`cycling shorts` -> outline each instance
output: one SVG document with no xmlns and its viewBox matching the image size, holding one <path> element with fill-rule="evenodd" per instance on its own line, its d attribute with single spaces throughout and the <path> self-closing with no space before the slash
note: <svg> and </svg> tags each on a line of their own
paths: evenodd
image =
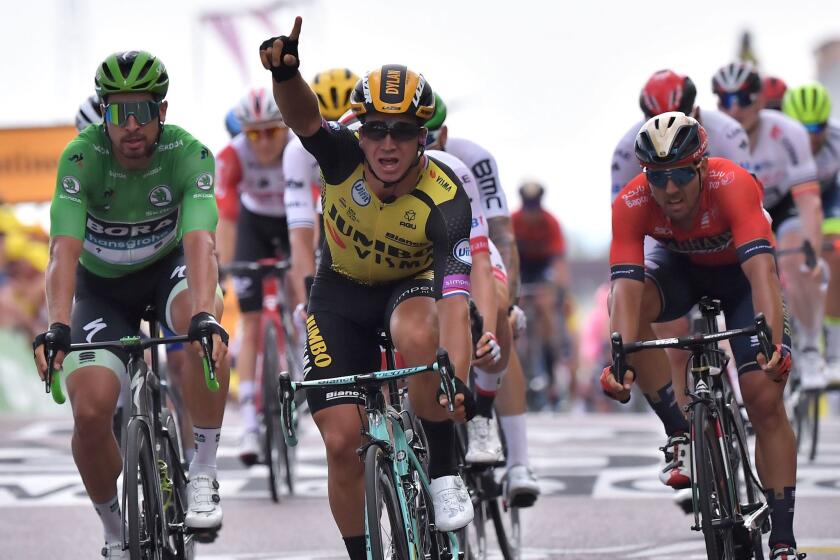
<svg viewBox="0 0 840 560">
<path fill-rule="evenodd" d="M 244 206 L 240 208 L 236 226 L 237 230 L 234 259 L 238 262 L 254 262 L 260 259 L 269 258 L 283 258 L 290 254 L 287 223 L 285 217 L 262 216 L 249 211 Z M 234 288 L 241 312 L 252 312 L 259 311 L 262 307 L 262 288 L 261 277 L 258 272 L 244 272 L 233 275 Z"/>
</svg>

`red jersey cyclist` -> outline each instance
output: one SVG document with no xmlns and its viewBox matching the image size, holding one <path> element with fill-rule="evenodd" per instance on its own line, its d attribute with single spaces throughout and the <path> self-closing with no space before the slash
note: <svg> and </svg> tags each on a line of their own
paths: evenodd
<svg viewBox="0 0 840 560">
<path fill-rule="evenodd" d="M 671 320 L 686 313 L 703 295 L 720 299 L 728 328 L 749 327 L 756 312 L 764 312 L 773 331 L 775 350 L 769 362 L 759 353 L 757 341 L 742 337 L 731 341 L 744 401 L 756 433 L 756 465 L 771 508 L 772 529 L 769 540 L 773 560 L 794 560 L 798 557 L 792 528 L 796 477 L 795 438 L 783 407 L 782 394 L 791 367 L 789 329 L 785 324 L 782 297 L 775 261 L 774 237 L 761 203 L 761 184 L 743 168 L 724 158 L 707 158 L 708 135 L 696 120 L 679 112 L 667 112 L 652 118 L 642 127 L 636 139 L 635 153 L 644 171 L 623 188 L 613 204 L 613 237 L 610 254 L 612 284 L 610 330 L 619 332 L 626 341 L 654 338 L 652 323 Z M 671 382 L 668 362 L 662 350 L 652 350 L 633 355 L 622 386 L 607 367 L 601 377 L 604 393 L 626 403 L 633 383 L 637 382 L 674 445 L 668 477 L 674 486 L 689 487 L 688 422 L 677 405 Z M 644 236 L 654 237 L 660 244 L 652 251 L 644 252 Z"/>
</svg>

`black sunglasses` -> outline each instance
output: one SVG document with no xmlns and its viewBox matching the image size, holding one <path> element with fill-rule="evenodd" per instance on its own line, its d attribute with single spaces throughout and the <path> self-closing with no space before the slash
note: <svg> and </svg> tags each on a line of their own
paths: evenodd
<svg viewBox="0 0 840 560">
<path fill-rule="evenodd" d="M 666 188 L 668 181 L 672 180 L 677 187 L 681 188 L 687 185 L 696 176 L 697 172 L 696 167 L 679 167 L 679 168 L 660 170 L 646 169 L 645 172 L 648 182 L 651 186 L 661 189 Z"/>
<path fill-rule="evenodd" d="M 382 121 L 370 121 L 364 123 L 361 127 L 361 134 L 370 139 L 377 141 L 382 140 L 389 135 L 396 141 L 403 141 L 416 140 L 419 136 L 421 129 L 418 125 L 402 121 L 393 122 L 389 125 Z"/>
</svg>

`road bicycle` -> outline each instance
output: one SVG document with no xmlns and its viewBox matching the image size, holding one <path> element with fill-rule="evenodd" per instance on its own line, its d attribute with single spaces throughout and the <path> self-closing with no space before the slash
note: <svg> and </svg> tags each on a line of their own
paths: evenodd
<svg viewBox="0 0 840 560">
<path fill-rule="evenodd" d="M 194 555 L 194 542 L 212 542 L 217 536 L 217 530 L 192 530 L 185 525 L 188 477 L 183 464 L 175 414 L 166 407 L 164 395 L 165 381 L 158 376 L 159 366 L 158 351 L 152 352 L 151 368 L 144 358 L 144 350 L 162 345 L 189 341 L 187 336 L 156 338 L 142 338 L 138 336 L 128 336 L 115 341 L 71 344 L 70 352 L 82 352 L 100 349 L 126 352 L 128 356 L 127 371 L 130 379 L 131 409 L 124 435 L 125 447 L 123 462 L 122 508 L 124 549 L 129 550 L 132 560 L 161 559 L 191 559 Z M 46 389 L 56 403 L 63 404 L 66 400 L 60 378 L 60 371 L 54 371 L 55 352 L 49 347 L 47 351 L 48 372 L 45 379 Z M 212 343 L 204 338 L 200 343 L 204 353 L 203 365 L 206 386 L 212 391 L 218 391 L 219 385 L 209 351 Z M 152 334 L 158 332 L 156 322 L 152 319 L 150 325 Z M 51 333 L 47 333 L 47 341 L 51 342 Z M 147 310 L 146 316 L 155 316 Z"/>
<path fill-rule="evenodd" d="M 441 387 L 449 402 L 449 411 L 453 411 L 454 393 L 453 372 L 446 350 L 440 349 L 433 364 L 394 369 L 395 361 L 390 343 L 385 341 L 386 370 L 314 381 L 292 381 L 286 373 L 281 374 L 279 398 L 282 414 L 284 436 L 289 447 L 297 444 L 294 421 L 295 393 L 302 389 L 343 387 L 349 390 L 359 390 L 364 396 L 366 421 L 362 429 L 363 443 L 357 452 L 365 465 L 365 531 L 369 560 L 406 559 L 454 560 L 462 558 L 455 532 L 439 532 L 435 526 L 433 501 L 425 462 L 428 450 L 421 426 L 403 405 L 407 390 L 399 388 L 398 380 L 436 370 L 441 378 Z"/>
<path fill-rule="evenodd" d="M 295 331 L 291 311 L 285 303 L 283 279 L 290 266 L 288 261 L 271 258 L 251 262 L 234 262 L 221 268 L 224 272 L 236 275 L 245 273 L 256 274 L 260 278 L 263 298 L 258 335 L 255 369 L 255 385 L 260 388 L 255 397 L 255 403 L 260 421 L 260 433 L 263 446 L 263 461 L 268 466 L 269 476 L 268 482 L 272 500 L 278 503 L 285 486 L 290 496 L 295 492 L 296 451 L 285 444 L 280 423 L 280 411 L 277 405 L 278 376 L 281 371 L 289 371 L 293 379 L 302 379 L 302 353 L 295 343 Z"/>
<path fill-rule="evenodd" d="M 708 559 L 712 560 L 749 559 L 764 560 L 761 535 L 769 530 L 769 510 L 762 487 L 752 467 L 750 451 L 743 419 L 725 371 L 729 357 L 716 346 L 718 342 L 740 336 L 756 336 L 763 354 L 771 357 L 773 350 L 771 331 L 762 313 L 755 316 L 755 326 L 718 332 L 717 319 L 721 312 L 720 301 L 703 297 L 699 304 L 704 324 L 703 332 L 676 338 L 624 343 L 618 332 L 611 335 L 612 370 L 621 384 L 626 368 L 626 354 L 648 349 L 680 348 L 691 352 L 686 372 L 686 392 L 690 399 L 687 409 L 689 413 L 692 495 L 694 522 L 692 530 L 703 531 Z"/>
</svg>

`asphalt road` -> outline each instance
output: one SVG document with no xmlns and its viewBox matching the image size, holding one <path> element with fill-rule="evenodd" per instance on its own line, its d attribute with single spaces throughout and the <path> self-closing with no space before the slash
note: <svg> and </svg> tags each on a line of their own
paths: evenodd
<svg viewBox="0 0 840 560">
<path fill-rule="evenodd" d="M 673 502 L 673 492 L 660 484 L 656 476 L 664 438 L 654 416 L 616 415 L 588 416 L 536 415 L 529 417 L 529 438 L 532 462 L 541 479 L 543 495 L 534 507 L 523 511 L 524 559 L 574 558 L 594 559 L 673 559 L 706 558 L 700 533 L 691 531 L 692 518 L 683 514 Z M 68 560 L 99 557 L 101 526 L 87 498 L 69 452 L 70 421 L 66 416 L 32 418 L 0 415 L 0 559 L 59 558 Z M 237 418 L 233 412 L 227 417 L 220 450 L 220 484 L 226 522 L 218 540 L 213 545 L 200 545 L 198 558 L 210 560 L 255 560 L 306 558 L 344 558 L 343 544 L 333 524 L 326 499 L 326 470 L 320 438 L 311 424 L 301 437 L 298 491 L 275 505 L 269 498 L 265 467 L 242 468 L 236 459 Z M 815 464 L 800 461 L 795 528 L 801 549 L 811 560 L 840 559 L 840 418 L 826 418 L 819 455 Z"/>
</svg>

